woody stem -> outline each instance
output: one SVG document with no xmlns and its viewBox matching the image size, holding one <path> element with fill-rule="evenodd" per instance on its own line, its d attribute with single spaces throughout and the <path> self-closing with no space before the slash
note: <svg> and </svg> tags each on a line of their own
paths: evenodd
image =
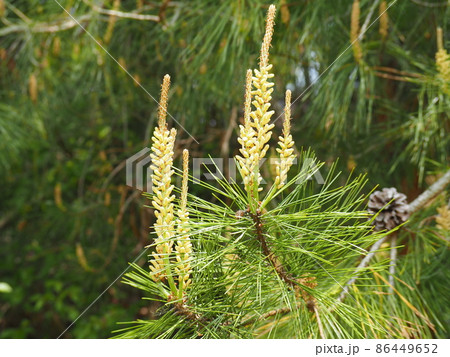
<svg viewBox="0 0 450 357">
<path fill-rule="evenodd" d="M 263 230 L 263 224 L 261 218 L 261 212 L 254 213 L 256 214 L 251 213 L 251 216 L 254 222 L 256 230 L 256 235 L 257 239 L 261 245 L 262 251 L 266 258 L 271 264 L 274 268 L 278 276 L 288 285 L 293 288 L 297 287 L 298 285 L 296 281 L 292 279 L 278 260 L 275 255 L 271 252 L 264 235 Z"/>
</svg>

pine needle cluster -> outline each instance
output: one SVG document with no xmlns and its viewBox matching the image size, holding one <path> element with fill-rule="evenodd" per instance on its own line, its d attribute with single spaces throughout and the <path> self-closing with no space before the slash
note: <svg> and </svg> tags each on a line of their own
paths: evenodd
<svg viewBox="0 0 450 357">
<path fill-rule="evenodd" d="M 374 232 L 372 224 L 375 218 L 361 208 L 368 197 L 360 193 L 367 180 L 363 177 L 350 178 L 343 184 L 338 184 L 338 175 L 332 166 L 323 186 L 319 187 L 308 180 L 323 166 L 310 151 L 301 151 L 297 158 L 294 154 L 294 144 L 291 133 L 291 91 L 286 91 L 283 130 L 276 150 L 280 156 L 276 169 L 276 177 L 271 187 L 264 189 L 259 164 L 267 153 L 274 124 L 269 122 L 274 113 L 270 103 L 273 86 L 269 51 L 275 16 L 275 6 L 269 6 L 258 71 L 247 70 L 244 105 L 244 122 L 239 132 L 240 156 L 236 157 L 244 185 L 220 179 L 214 184 L 191 180 L 188 175 L 188 151 L 183 151 L 183 171 L 172 169 L 174 128 L 169 132 L 165 119 L 167 104 L 168 78 L 164 79 L 159 115 L 159 126 L 155 129 L 152 150 L 154 188 L 151 196 L 157 219 L 151 273 L 135 264 L 133 272 L 125 274 L 124 282 L 150 294 L 149 299 L 163 303 L 156 320 L 140 320 L 116 332 L 123 338 L 248 338 L 252 337 L 339 338 L 369 338 L 417 336 L 430 336 L 437 330 L 424 310 L 414 306 L 408 301 L 417 299 L 417 293 L 409 291 L 406 296 L 389 283 L 388 271 L 389 261 L 381 253 L 373 265 L 355 272 L 355 264 L 362 255 L 372 256 L 369 249 L 374 243 L 386 239 L 387 231 Z M 187 188 L 190 180 L 210 192 L 214 200 L 208 200 L 189 194 Z M 378 301 L 394 292 L 400 297 L 401 305 L 380 305 Z M 338 298 L 344 284 L 353 278 L 351 301 Z M 301 162 L 314 162 L 292 174 L 288 175 L 296 158 Z M 171 177 L 174 172 L 181 177 L 181 189 L 171 186 Z M 174 218 L 174 206 L 178 206 L 178 220 Z M 358 277 L 365 282 L 360 285 L 353 284 Z M 172 191 L 180 192 L 178 201 Z"/>
</svg>

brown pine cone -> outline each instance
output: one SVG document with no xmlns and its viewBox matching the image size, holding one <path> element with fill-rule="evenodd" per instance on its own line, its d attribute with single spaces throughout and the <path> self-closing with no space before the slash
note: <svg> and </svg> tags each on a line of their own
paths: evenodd
<svg viewBox="0 0 450 357">
<path fill-rule="evenodd" d="M 390 230 L 405 222 L 409 217 L 409 205 L 404 194 L 397 192 L 396 188 L 383 188 L 382 191 L 376 191 L 369 197 L 368 212 L 374 215 L 378 213 L 377 217 L 375 218 L 374 225 L 376 231 L 386 230 Z"/>
</svg>

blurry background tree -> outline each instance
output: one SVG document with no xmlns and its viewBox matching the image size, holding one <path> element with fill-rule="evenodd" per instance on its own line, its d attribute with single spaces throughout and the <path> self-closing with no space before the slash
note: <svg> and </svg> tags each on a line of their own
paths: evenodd
<svg viewBox="0 0 450 357">
<path fill-rule="evenodd" d="M 219 1 L 75 0 L 0 0 L 0 245 L 0 281 L 7 284 L 0 295 L 0 337 L 57 337 L 106 288 L 106 292 L 63 337 L 107 337 L 117 321 L 131 320 L 130 315 L 137 312 L 136 318 L 150 319 L 155 312 L 139 300 L 136 290 L 119 283 L 108 287 L 151 241 L 148 232 L 155 219 L 139 191 L 125 185 L 125 159 L 148 145 L 155 122 L 157 105 L 147 93 L 157 98 L 161 79 L 166 72 L 171 74 L 170 112 L 190 134 L 178 127 L 177 145 L 189 148 L 193 157 L 215 156 L 230 157 L 237 152 L 237 124 L 242 121 L 242 101 L 245 72 L 257 59 L 268 1 L 252 0 Z M 297 144 L 312 147 L 320 159 L 329 163 L 339 158 L 338 167 L 345 172 L 368 173 L 371 186 L 395 187 L 411 201 L 448 169 L 449 150 L 450 72 L 448 19 L 450 9 L 447 0 L 333 1 L 279 1 L 275 3 L 279 11 L 271 56 L 276 78 L 274 97 L 276 113 L 282 113 L 285 86 L 292 90 L 293 137 Z M 448 308 L 448 229 L 446 225 L 448 194 L 443 193 L 415 215 L 398 241 L 402 246 L 398 263 L 407 283 L 418 288 L 432 320 L 438 311 L 442 323 L 433 320 L 437 336 L 443 336 L 450 320 Z M 199 187 L 192 187 L 199 196 L 208 194 Z M 146 256 L 137 262 L 146 266 Z"/>
</svg>

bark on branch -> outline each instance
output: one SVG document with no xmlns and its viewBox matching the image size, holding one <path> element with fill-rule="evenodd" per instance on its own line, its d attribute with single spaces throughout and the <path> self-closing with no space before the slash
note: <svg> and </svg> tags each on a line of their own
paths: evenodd
<svg viewBox="0 0 450 357">
<path fill-rule="evenodd" d="M 25 24 L 21 25 L 10 25 L 4 28 L 0 29 L 0 36 L 4 36 L 13 33 L 27 32 L 36 33 L 53 33 L 70 29 L 76 27 L 78 23 L 82 24 L 88 22 L 93 18 L 93 14 L 86 14 L 77 18 L 76 21 L 73 19 L 61 19 L 54 22 L 46 23 L 35 23 L 34 26 L 28 18 L 28 22 L 23 18 Z M 133 20 L 160 22 L 160 16 L 156 15 L 142 14 L 105 9 L 93 4 L 92 3 L 91 7 L 95 12 L 106 15 L 122 18 L 135 19 Z"/>
<path fill-rule="evenodd" d="M 309 293 L 300 286 L 305 285 L 313 288 L 317 285 L 314 281 L 314 277 L 295 278 L 290 275 L 268 246 L 266 239 L 263 232 L 263 224 L 261 218 L 261 214 L 259 211 L 255 214 L 251 214 L 256 230 L 256 237 L 260 244 L 264 255 L 271 264 L 280 278 L 290 287 L 294 290 L 297 296 L 301 296 L 303 300 L 304 300 L 309 311 L 314 312 L 317 310 L 316 298 Z"/>
<path fill-rule="evenodd" d="M 409 205 L 409 211 L 411 215 L 416 212 L 422 208 L 433 198 L 437 195 L 444 190 L 447 185 L 450 184 L 450 169 L 445 174 L 420 195 L 411 203 Z"/>
<path fill-rule="evenodd" d="M 298 283 L 291 277 L 289 275 L 281 264 L 278 260 L 270 250 L 267 243 L 263 233 L 261 217 L 259 213 L 251 215 L 255 224 L 256 231 L 256 235 L 257 239 L 261 245 L 262 251 L 266 258 L 271 264 L 274 268 L 279 277 L 288 285 L 294 288 L 298 287 Z"/>
<path fill-rule="evenodd" d="M 96 5 L 91 5 L 93 9 L 94 10 L 99 13 L 117 17 L 122 18 L 126 18 L 138 20 L 143 21 L 149 21 L 160 22 L 160 17 L 156 15 L 140 14 L 135 13 L 131 12 L 126 12 L 115 10 L 111 10 L 102 8 Z"/>
</svg>

